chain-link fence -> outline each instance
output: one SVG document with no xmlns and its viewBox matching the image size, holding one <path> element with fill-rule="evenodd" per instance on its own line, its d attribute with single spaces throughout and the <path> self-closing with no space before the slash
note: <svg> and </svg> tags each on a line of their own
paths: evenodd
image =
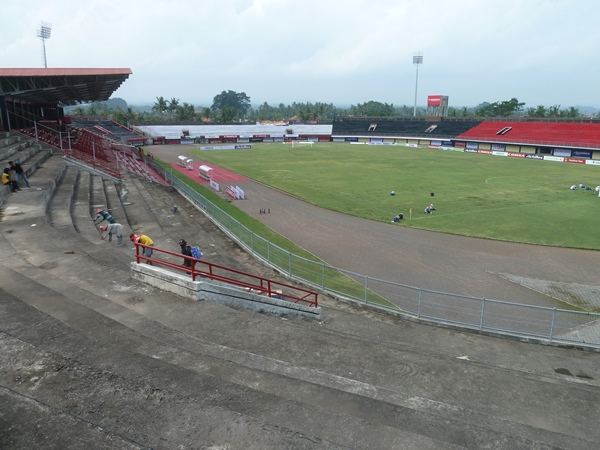
<svg viewBox="0 0 600 450">
<path fill-rule="evenodd" d="M 231 237 L 253 254 L 292 278 L 322 290 L 326 293 L 377 306 L 384 310 L 404 314 L 424 320 L 470 329 L 572 345 L 600 347 L 600 314 L 521 304 L 497 300 L 440 292 L 378 279 L 331 266 L 296 255 L 272 243 L 253 232 L 189 186 L 173 175 L 171 169 L 165 169 L 148 158 L 147 163 L 160 173 L 181 193 L 202 210 Z"/>
</svg>

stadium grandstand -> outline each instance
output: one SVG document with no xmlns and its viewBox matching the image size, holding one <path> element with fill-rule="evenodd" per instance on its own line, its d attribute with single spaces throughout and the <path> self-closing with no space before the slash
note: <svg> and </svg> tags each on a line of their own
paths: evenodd
<svg viewBox="0 0 600 450">
<path fill-rule="evenodd" d="M 2 131 L 14 133 L 27 139 L 20 145 L 28 145 L 32 150 L 36 148 L 60 152 L 65 159 L 71 163 L 89 166 L 110 176 L 118 179 L 122 169 L 132 171 L 142 176 L 160 181 L 142 162 L 136 147 L 145 143 L 146 139 L 139 134 L 113 121 L 93 118 L 73 120 L 64 114 L 65 106 L 108 100 L 112 95 L 132 73 L 130 69 L 46 69 L 0 69 L 0 127 Z M 33 165 L 23 157 L 18 162 Z M 35 141 L 35 145 L 25 143 Z"/>
<path fill-rule="evenodd" d="M 600 159 L 600 121 L 596 119 L 533 120 L 501 119 L 433 118 L 348 117 L 334 121 L 332 129 L 332 140 L 339 142 L 352 142 L 409 145 L 428 147 L 451 147 L 468 151 L 504 151 L 516 154 L 547 156 L 571 157 L 592 162 Z"/>
</svg>

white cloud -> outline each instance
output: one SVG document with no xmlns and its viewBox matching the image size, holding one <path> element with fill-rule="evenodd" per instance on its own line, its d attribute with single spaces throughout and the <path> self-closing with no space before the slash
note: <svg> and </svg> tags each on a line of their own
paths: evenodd
<svg viewBox="0 0 600 450">
<path fill-rule="evenodd" d="M 500 101 L 515 97 L 531 106 L 560 104 L 564 106 L 587 105 L 600 106 L 600 90 L 596 87 L 600 64 L 596 54 L 600 33 L 596 21 L 600 14 L 600 4 L 594 0 L 452 0 L 302 0 L 172 0 L 168 2 L 100 0 L 48 2 L 38 0 L 24 0 L 3 5 L 0 57 L 3 67 L 43 67 L 41 43 L 35 34 L 42 20 L 52 23 L 52 36 L 46 43 L 48 67 L 130 67 L 134 73 L 115 94 L 131 103 L 153 102 L 158 95 L 197 104 L 208 103 L 223 90 L 243 91 L 256 103 L 282 103 L 317 101 L 340 104 L 361 103 L 372 100 L 401 105 L 413 105 L 416 71 L 411 59 L 415 52 L 423 52 L 424 60 L 419 69 L 418 104 L 425 104 L 427 94 L 448 94 L 452 106 L 475 105 L 485 101 Z"/>
</svg>

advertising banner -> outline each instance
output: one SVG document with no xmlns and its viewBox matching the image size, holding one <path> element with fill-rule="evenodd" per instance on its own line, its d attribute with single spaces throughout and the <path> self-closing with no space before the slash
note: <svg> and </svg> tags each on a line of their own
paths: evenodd
<svg viewBox="0 0 600 450">
<path fill-rule="evenodd" d="M 574 157 L 591 158 L 592 158 L 592 151 L 578 150 L 573 150 L 572 152 L 572 156 Z"/>
<path fill-rule="evenodd" d="M 571 150 L 565 149 L 561 149 L 555 148 L 553 152 L 554 157 L 555 156 L 564 157 L 570 157 L 571 155 Z"/>
<path fill-rule="evenodd" d="M 429 95 L 428 98 L 427 106 L 441 106 L 442 102 L 442 95 Z"/>
</svg>

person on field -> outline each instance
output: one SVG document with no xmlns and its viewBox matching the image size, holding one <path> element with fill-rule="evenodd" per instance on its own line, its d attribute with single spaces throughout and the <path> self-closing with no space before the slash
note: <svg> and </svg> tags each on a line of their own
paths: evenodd
<svg viewBox="0 0 600 450">
<path fill-rule="evenodd" d="M 117 245 L 121 246 L 123 243 L 123 236 L 122 234 L 123 230 L 123 226 L 118 223 L 114 223 L 110 224 L 101 225 L 100 230 L 102 234 L 101 239 L 104 240 L 108 234 L 109 244 L 112 240 L 112 234 L 116 235 L 117 239 Z"/>
<path fill-rule="evenodd" d="M 105 210 L 101 208 L 98 208 L 96 212 L 97 214 L 94 219 L 92 219 L 95 225 L 104 221 L 105 219 L 108 223 L 112 224 L 115 223 L 115 219 L 110 213 Z"/>
<path fill-rule="evenodd" d="M 392 222 L 401 222 L 399 221 L 403 220 L 404 216 L 402 212 L 401 212 L 393 218 Z"/>
<path fill-rule="evenodd" d="M 148 247 L 144 247 L 144 256 L 148 258 L 152 257 L 153 251 L 152 247 L 154 243 L 152 239 L 145 235 L 141 234 L 136 234 L 132 233 L 130 236 L 130 240 L 135 243 L 139 243 Z M 153 263 L 147 260 L 145 264 L 153 265 Z"/>
</svg>

